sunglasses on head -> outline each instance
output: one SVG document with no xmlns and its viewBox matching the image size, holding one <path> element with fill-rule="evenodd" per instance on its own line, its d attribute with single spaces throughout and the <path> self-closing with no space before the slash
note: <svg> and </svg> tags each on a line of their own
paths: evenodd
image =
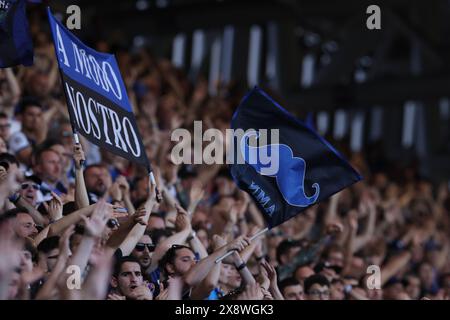
<svg viewBox="0 0 450 320">
<path fill-rule="evenodd" d="M 140 252 L 144 251 L 146 246 L 149 251 L 149 252 L 153 252 L 155 249 L 156 245 L 152 244 L 150 244 L 138 243 L 137 245 L 136 243 L 135 249 Z"/>
<path fill-rule="evenodd" d="M 38 185 L 34 183 L 22 183 L 21 187 L 22 189 L 23 190 L 24 190 L 31 186 L 34 190 L 38 190 L 40 189 L 39 185 Z"/>
</svg>

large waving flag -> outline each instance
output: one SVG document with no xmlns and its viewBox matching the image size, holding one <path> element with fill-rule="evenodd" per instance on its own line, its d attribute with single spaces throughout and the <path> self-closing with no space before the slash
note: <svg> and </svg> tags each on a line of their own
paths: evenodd
<svg viewBox="0 0 450 320">
<path fill-rule="evenodd" d="M 339 153 L 326 141 L 313 130 L 296 119 L 259 88 L 254 88 L 243 100 L 233 116 L 231 127 L 234 131 L 234 155 L 230 167 L 233 178 L 239 187 L 249 193 L 263 213 L 269 228 L 274 227 L 293 217 L 313 205 L 329 197 L 339 191 L 362 179 L 361 177 Z"/>
<path fill-rule="evenodd" d="M 0 68 L 4 68 L 22 64 L 22 65 L 29 66 L 33 64 L 33 46 L 26 15 L 26 0 L 2 0 L 0 3 Z"/>
<path fill-rule="evenodd" d="M 92 142 L 118 155 L 145 166 L 151 171 L 150 165 L 138 131 L 136 123 L 127 94 L 115 57 L 110 54 L 100 53 L 85 45 L 61 24 L 54 17 L 48 8 L 48 15 L 64 89 L 73 128 Z"/>
</svg>

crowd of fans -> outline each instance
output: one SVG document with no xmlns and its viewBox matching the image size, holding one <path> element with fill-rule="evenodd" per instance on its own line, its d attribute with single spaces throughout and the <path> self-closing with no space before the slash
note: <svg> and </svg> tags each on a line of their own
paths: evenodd
<svg viewBox="0 0 450 320">
<path fill-rule="evenodd" d="M 154 168 L 159 194 L 149 181 L 146 170 L 81 139 L 81 144 L 75 144 L 50 36 L 40 28 L 41 24 L 31 23 L 36 54 L 34 66 L 0 70 L 0 299 L 64 299 L 157 300 L 176 299 L 223 300 L 412 299 L 450 299 L 450 197 L 447 183 L 435 185 L 406 168 L 395 175 L 369 166 L 361 155 L 348 155 L 365 179 L 250 242 L 250 237 L 266 226 L 262 215 L 248 195 L 238 189 L 232 180 L 226 165 L 176 165 L 171 162 L 171 131 L 181 127 L 193 131 L 193 120 L 202 120 L 204 130 L 214 127 L 224 132 L 243 93 L 236 85 L 221 85 L 216 96 L 208 96 L 208 83 L 200 77 L 194 83 L 166 59 L 155 59 L 147 49 L 130 51 L 111 47 L 105 42 L 96 42 L 96 49 L 109 52 L 115 51 L 134 111 L 147 154 Z M 234 253 L 218 264 L 215 260 L 230 251 Z"/>
</svg>

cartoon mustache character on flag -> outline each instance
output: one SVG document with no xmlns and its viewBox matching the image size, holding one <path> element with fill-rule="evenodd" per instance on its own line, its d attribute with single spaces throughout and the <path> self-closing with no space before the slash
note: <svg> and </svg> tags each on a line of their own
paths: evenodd
<svg viewBox="0 0 450 320">
<path fill-rule="evenodd" d="M 62 81 L 73 129 L 84 136 L 91 142 L 104 148 L 113 153 L 144 166 L 151 172 L 151 168 L 140 136 L 127 94 L 115 57 L 110 54 L 97 52 L 84 44 L 70 32 L 58 21 L 54 17 L 48 8 L 48 16 L 55 46 L 55 50 L 61 73 Z"/>
<path fill-rule="evenodd" d="M 233 178 L 239 187 L 249 193 L 263 214 L 270 229 L 295 216 L 310 206 L 324 200 L 343 189 L 362 179 L 361 177 L 341 155 L 326 141 L 308 126 L 300 122 L 274 101 L 264 92 L 258 88 L 254 88 L 245 97 L 234 114 L 231 124 L 231 129 L 245 131 L 244 135 L 234 135 L 234 160 L 230 166 L 230 170 Z M 261 132 L 267 132 L 272 130 L 277 132 L 276 139 L 261 139 Z"/>
</svg>

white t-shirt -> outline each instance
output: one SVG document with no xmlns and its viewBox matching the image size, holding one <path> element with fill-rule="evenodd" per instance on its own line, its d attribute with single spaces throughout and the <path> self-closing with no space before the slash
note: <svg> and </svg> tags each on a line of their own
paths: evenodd
<svg viewBox="0 0 450 320">
<path fill-rule="evenodd" d="M 20 131 L 11 135 L 9 139 L 9 148 L 11 152 L 15 155 L 22 150 L 28 147 L 30 147 L 30 143 L 28 139 L 22 131 Z"/>
</svg>

